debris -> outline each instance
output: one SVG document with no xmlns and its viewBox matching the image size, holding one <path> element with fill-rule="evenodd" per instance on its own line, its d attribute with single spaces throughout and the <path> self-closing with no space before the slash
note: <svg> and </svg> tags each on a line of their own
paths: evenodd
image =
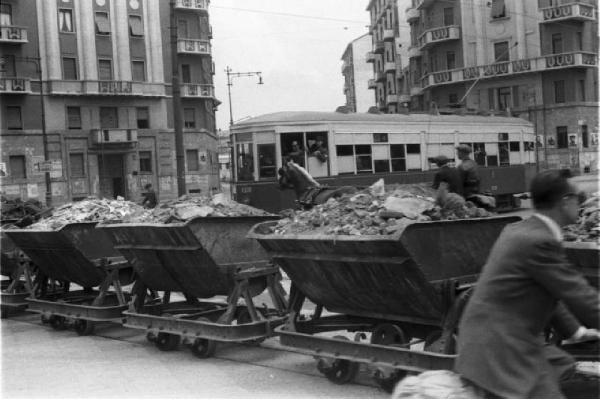
<svg viewBox="0 0 600 399">
<path fill-rule="evenodd" d="M 564 239 L 565 241 L 586 242 L 596 242 L 600 245 L 600 192 L 596 192 L 588 199 L 583 203 L 580 209 L 578 221 L 574 224 L 565 226 L 563 233 Z"/>
</svg>

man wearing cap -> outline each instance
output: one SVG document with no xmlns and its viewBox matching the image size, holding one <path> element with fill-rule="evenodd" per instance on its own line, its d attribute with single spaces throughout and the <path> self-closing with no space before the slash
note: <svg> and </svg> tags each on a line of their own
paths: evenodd
<svg viewBox="0 0 600 399">
<path fill-rule="evenodd" d="M 461 177 L 459 171 L 455 168 L 448 165 L 450 159 L 443 155 L 436 156 L 438 157 L 429 158 L 429 161 L 436 164 L 439 168 L 435 175 L 432 187 L 437 190 L 440 186 L 441 183 L 446 183 L 448 188 L 448 192 L 463 195 L 463 190 Z"/>
<path fill-rule="evenodd" d="M 304 166 L 304 155 L 305 151 L 301 148 L 298 142 L 299 141 L 293 141 L 292 144 L 292 151 L 290 151 L 287 155 L 288 157 L 296 163 L 302 166 Z"/>
<path fill-rule="evenodd" d="M 480 188 L 480 181 L 477 163 L 468 156 L 472 151 L 471 147 L 466 144 L 461 144 L 456 147 L 458 157 L 461 161 L 458 168 L 461 178 L 463 190 L 463 195 L 467 200 L 471 196 L 479 194 Z"/>
</svg>

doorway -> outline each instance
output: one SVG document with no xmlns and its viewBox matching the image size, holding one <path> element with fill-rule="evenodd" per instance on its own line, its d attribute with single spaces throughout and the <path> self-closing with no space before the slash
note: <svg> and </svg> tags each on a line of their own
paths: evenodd
<svg viewBox="0 0 600 399">
<path fill-rule="evenodd" d="M 123 154 L 98 154 L 99 183 L 100 195 L 104 198 L 116 198 L 119 196 L 126 198 L 124 167 L 124 158 Z"/>
</svg>

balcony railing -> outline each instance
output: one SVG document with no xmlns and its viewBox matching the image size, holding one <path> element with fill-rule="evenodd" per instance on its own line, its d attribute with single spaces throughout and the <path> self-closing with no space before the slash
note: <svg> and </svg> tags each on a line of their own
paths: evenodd
<svg viewBox="0 0 600 399">
<path fill-rule="evenodd" d="M 124 96 L 161 97 L 165 96 L 165 87 L 164 83 L 139 82 L 125 81 L 108 81 L 86 80 L 81 81 L 69 80 L 51 80 L 47 82 L 47 94 L 52 95 L 73 95 L 77 96 L 81 95 Z"/>
<path fill-rule="evenodd" d="M 375 89 L 377 87 L 376 80 L 374 79 L 369 79 L 368 82 L 368 89 Z"/>
<path fill-rule="evenodd" d="M 393 72 L 396 70 L 396 66 L 395 62 L 385 62 L 384 65 L 384 71 L 387 72 Z"/>
<path fill-rule="evenodd" d="M 7 94 L 12 94 L 10 93 L 19 94 L 31 93 L 30 78 L 6 77 L 0 77 L 0 93 Z"/>
<path fill-rule="evenodd" d="M 103 94 L 128 94 L 132 93 L 132 81 L 98 81 L 98 93 Z"/>
<path fill-rule="evenodd" d="M 385 48 L 384 46 L 384 42 L 381 40 L 376 40 L 374 46 L 374 52 L 377 53 L 383 53 Z"/>
<path fill-rule="evenodd" d="M 207 98 L 214 98 L 214 86 L 206 84 L 196 84 L 186 83 L 181 85 L 181 93 L 182 97 Z"/>
<path fill-rule="evenodd" d="M 367 52 L 366 57 L 366 62 L 370 63 L 375 62 L 375 53 L 370 51 L 371 52 Z"/>
<path fill-rule="evenodd" d="M 420 57 L 422 54 L 420 48 L 415 46 L 410 46 L 408 49 L 408 56 L 409 58 Z"/>
<path fill-rule="evenodd" d="M 595 67 L 598 63 L 598 56 L 594 53 L 573 52 L 569 53 L 554 54 L 528 59 L 524 59 L 477 66 L 435 72 L 427 75 L 421 80 L 422 87 L 427 87 L 478 79 L 492 78 L 506 75 L 545 71 L 563 68 L 580 67 Z"/>
<path fill-rule="evenodd" d="M 177 44 L 177 49 L 179 53 L 195 54 L 204 55 L 211 55 L 211 46 L 209 40 L 189 39 L 178 39 Z"/>
<path fill-rule="evenodd" d="M 460 27 L 455 25 L 450 26 L 445 26 L 427 30 L 419 38 L 419 46 L 421 50 L 431 45 L 447 41 L 460 39 Z"/>
<path fill-rule="evenodd" d="M 410 7 L 406 9 L 405 13 L 407 22 L 411 23 L 419 19 L 420 17 L 420 11 L 416 8 Z"/>
<path fill-rule="evenodd" d="M 351 63 L 347 61 L 344 61 L 341 68 L 341 72 L 343 73 L 348 69 L 351 67 Z"/>
<path fill-rule="evenodd" d="M 383 40 L 386 41 L 393 41 L 394 39 L 394 30 L 392 29 L 385 29 L 383 32 Z"/>
<path fill-rule="evenodd" d="M 177 9 L 181 9 L 193 11 L 208 11 L 209 0 L 176 0 L 175 7 Z"/>
<path fill-rule="evenodd" d="M 375 77 L 376 81 L 380 82 L 381 81 L 385 81 L 386 79 L 386 74 L 382 71 L 377 71 L 375 75 Z"/>
<path fill-rule="evenodd" d="M 398 103 L 398 96 L 395 94 L 387 94 L 386 99 L 386 104 Z"/>
<path fill-rule="evenodd" d="M 18 26 L 9 25 L 0 26 L 0 42 L 5 43 L 27 43 L 28 41 L 27 32 L 27 28 Z"/>
<path fill-rule="evenodd" d="M 592 5 L 579 3 L 570 3 L 541 9 L 540 10 L 544 23 L 568 20 L 589 20 L 594 21 L 596 18 L 596 14 L 595 9 Z"/>
<path fill-rule="evenodd" d="M 137 130 L 133 129 L 123 129 L 112 128 L 108 129 L 91 129 L 90 131 L 93 144 L 132 144 L 138 141 L 137 136 Z"/>
</svg>

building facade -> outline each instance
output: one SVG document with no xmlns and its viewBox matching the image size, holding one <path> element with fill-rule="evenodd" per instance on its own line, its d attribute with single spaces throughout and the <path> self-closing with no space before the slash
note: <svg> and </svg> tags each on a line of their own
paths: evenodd
<svg viewBox="0 0 600 399">
<path fill-rule="evenodd" d="M 177 24 L 176 61 L 179 74 L 186 170 L 186 188 L 188 192 L 207 192 L 218 185 L 218 165 L 215 109 L 219 103 L 214 96 L 208 0 L 174 0 L 172 10 L 169 0 L 2 0 L 0 19 L 0 136 L 1 140 L 0 165 L 3 169 L 0 187 L 4 196 L 44 200 L 46 190 L 45 171 L 50 173 L 49 194 L 54 205 L 91 196 L 114 198 L 118 196 L 137 202 L 147 183 L 152 184 L 161 200 L 177 197 L 177 184 L 173 104 L 171 43 L 170 30 L 172 11 Z"/>
<path fill-rule="evenodd" d="M 595 170 L 598 158 L 598 17 L 596 0 L 539 0 L 535 1 L 503 0 L 484 2 L 473 0 L 440 1 L 432 0 L 411 0 L 397 24 L 409 26 L 407 90 L 410 97 L 409 108 L 414 111 L 445 112 L 468 112 L 491 115 L 502 113 L 521 116 L 530 120 L 535 124 L 538 137 L 536 151 L 541 166 L 551 168 L 579 168 L 583 170 Z M 380 10 L 394 10 L 396 2 L 389 0 L 374 0 L 369 3 L 374 33 L 373 17 Z M 374 37 L 374 53 L 378 42 Z"/>
<path fill-rule="evenodd" d="M 368 87 L 369 81 L 372 75 L 372 68 L 366 62 L 366 56 L 371 47 L 371 35 L 365 34 L 349 43 L 342 56 L 342 74 L 344 77 L 344 94 L 346 98 L 346 108 L 351 112 L 367 112 L 369 108 L 375 105 L 373 94 Z"/>
</svg>

